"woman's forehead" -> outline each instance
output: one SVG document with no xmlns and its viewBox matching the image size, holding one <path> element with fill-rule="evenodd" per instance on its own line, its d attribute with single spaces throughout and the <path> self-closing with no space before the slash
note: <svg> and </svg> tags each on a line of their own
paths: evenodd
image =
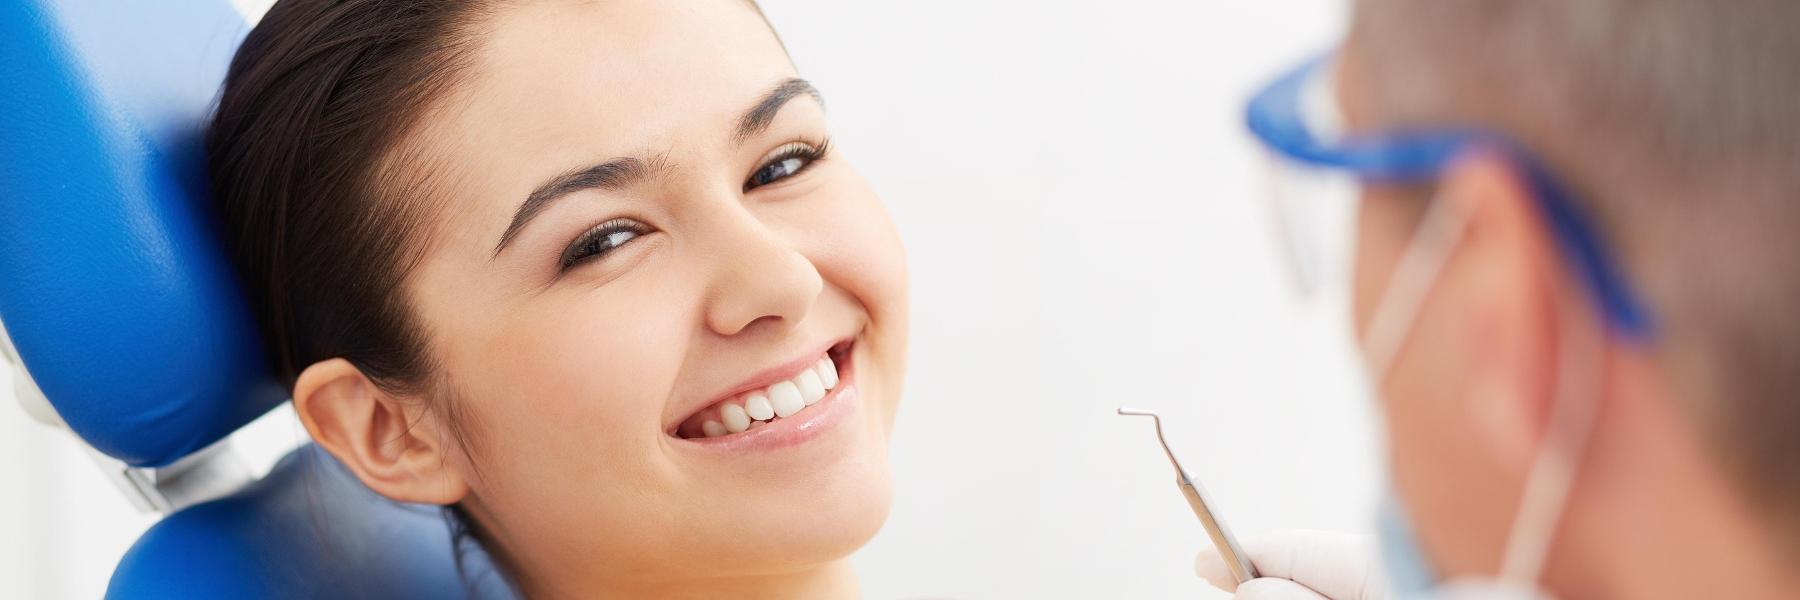
<svg viewBox="0 0 1800 600">
<path fill-rule="evenodd" d="M 536 181 L 590 162 L 621 156 L 678 154 L 727 145 L 744 109 L 794 71 L 784 49 L 758 13 L 743 3 L 717 0 L 637 0 L 625 2 L 566 2 L 532 3 L 498 12 L 480 31 L 467 70 L 411 137 L 416 153 L 433 155 L 416 165 L 429 167 L 438 192 L 449 196 L 469 222 L 451 225 L 485 230 L 498 216 L 483 213 L 519 202 Z"/>
<path fill-rule="evenodd" d="M 689 122 L 704 115 L 709 107 L 727 112 L 768 85 L 771 75 L 792 69 L 784 51 L 759 14 L 741 3 L 717 0 L 632 0 L 621 2 L 570 2 L 532 3 L 497 14 L 474 54 L 467 88 L 472 110 L 494 110 L 499 115 L 547 121 L 584 114 L 622 125 L 650 119 L 663 112 Z"/>
<path fill-rule="evenodd" d="M 460 85 L 446 97 L 445 125 L 454 138 L 434 140 L 444 147 L 468 150 L 485 166 L 500 152 L 526 163 L 537 163 L 579 153 L 579 160 L 592 160 L 598 155 L 626 155 L 672 146 L 679 141 L 702 142 L 775 81 L 793 72 L 785 52 L 758 13 L 740 2 L 716 0 L 633 0 L 620 2 L 567 2 L 531 3 L 497 13 L 480 38 Z"/>
</svg>

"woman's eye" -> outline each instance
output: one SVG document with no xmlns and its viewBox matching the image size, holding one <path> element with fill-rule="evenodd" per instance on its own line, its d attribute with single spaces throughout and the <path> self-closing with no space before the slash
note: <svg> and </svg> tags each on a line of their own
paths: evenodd
<svg viewBox="0 0 1800 600">
<path fill-rule="evenodd" d="M 751 175 L 744 185 L 744 192 L 766 185 L 774 183 L 795 175 L 808 168 L 825 155 L 827 144 L 821 144 L 817 146 L 805 143 L 793 143 L 778 149 Z"/>
<path fill-rule="evenodd" d="M 749 183 L 752 188 L 757 187 L 778 181 L 799 172 L 807 163 L 806 159 L 795 157 L 790 157 L 764 166 L 753 175 Z"/>
<path fill-rule="evenodd" d="M 561 261 L 562 269 L 566 270 L 582 262 L 598 259 L 648 232 L 648 228 L 639 222 L 628 219 L 616 219 L 596 226 L 576 239 L 564 252 Z"/>
</svg>

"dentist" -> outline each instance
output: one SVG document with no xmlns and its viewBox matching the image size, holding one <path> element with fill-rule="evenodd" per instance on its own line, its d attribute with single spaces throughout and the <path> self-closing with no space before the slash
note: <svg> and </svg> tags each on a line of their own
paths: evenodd
<svg viewBox="0 0 1800 600">
<path fill-rule="evenodd" d="M 1355 325 L 1385 426 L 1391 495 L 1380 521 L 1378 561 L 1353 538 L 1293 531 L 1244 541 L 1263 577 L 1237 586 L 1215 553 L 1201 553 L 1196 568 L 1212 584 L 1244 598 L 1800 598 L 1800 378 L 1800 57 L 1800 3 L 1778 0 L 1696 2 L 1689 0 L 1361 0 L 1342 49 L 1285 75 L 1251 100 L 1248 125 L 1285 167 L 1342 176 L 1358 204 L 1351 292 Z M 1277 209 L 1296 223 L 1331 200 L 1276 194 Z M 1316 240 L 1294 225 L 1285 231 L 1303 258 Z"/>
</svg>

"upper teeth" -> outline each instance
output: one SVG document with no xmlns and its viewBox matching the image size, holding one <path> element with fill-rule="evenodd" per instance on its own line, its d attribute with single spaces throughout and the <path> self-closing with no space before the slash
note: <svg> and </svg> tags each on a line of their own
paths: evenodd
<svg viewBox="0 0 1800 600">
<path fill-rule="evenodd" d="M 745 431 L 762 423 L 791 416 L 820 401 L 828 391 L 835 388 L 839 381 L 837 367 L 828 355 L 792 378 L 748 392 L 722 402 L 700 425 L 700 432 L 706 437 L 716 437 Z"/>
</svg>

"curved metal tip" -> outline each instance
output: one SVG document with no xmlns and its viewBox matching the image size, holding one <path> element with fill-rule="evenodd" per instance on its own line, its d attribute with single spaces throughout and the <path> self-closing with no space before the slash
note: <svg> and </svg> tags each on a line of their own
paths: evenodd
<svg viewBox="0 0 1800 600">
<path fill-rule="evenodd" d="M 1124 407 L 1117 408 L 1117 414 L 1124 416 L 1147 416 L 1153 419 L 1158 442 L 1177 474 L 1178 481 L 1185 484 L 1190 480 L 1184 470 L 1167 443 L 1164 436 L 1159 415 L 1153 411 Z"/>
</svg>

